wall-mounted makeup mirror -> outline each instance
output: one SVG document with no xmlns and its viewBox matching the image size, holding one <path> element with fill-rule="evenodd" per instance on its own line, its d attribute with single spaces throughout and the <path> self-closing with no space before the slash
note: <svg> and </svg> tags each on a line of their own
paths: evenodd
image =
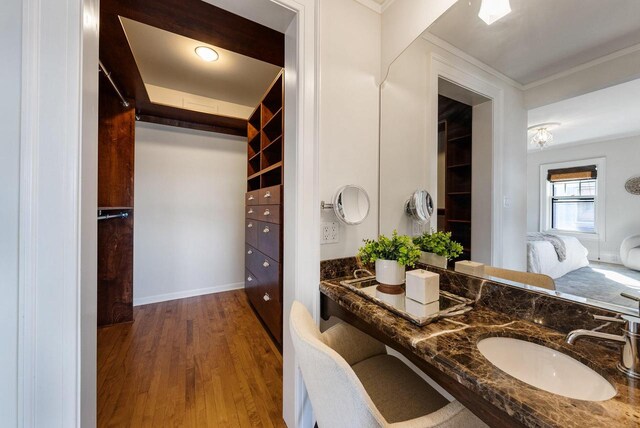
<svg viewBox="0 0 640 428">
<path fill-rule="evenodd" d="M 429 224 L 434 208 L 433 199 L 427 190 L 416 190 L 406 202 L 405 205 L 405 212 L 410 218 L 422 224 Z"/>
<path fill-rule="evenodd" d="M 361 223 L 365 220 L 369 213 L 370 207 L 370 203 L 368 195 L 363 187 L 356 185 L 347 185 L 339 188 L 334 197 L 332 205 L 322 202 L 322 209 L 333 209 L 336 216 L 341 222 L 347 225 L 356 225 Z"/>
</svg>

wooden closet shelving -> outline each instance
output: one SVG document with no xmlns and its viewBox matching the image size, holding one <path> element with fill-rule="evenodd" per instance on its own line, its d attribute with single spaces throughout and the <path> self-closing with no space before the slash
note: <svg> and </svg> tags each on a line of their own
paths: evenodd
<svg viewBox="0 0 640 428">
<path fill-rule="evenodd" d="M 267 91 L 262 101 L 256 108 L 249 118 L 247 126 L 248 146 L 247 191 L 251 191 L 282 184 L 283 180 L 283 131 L 284 127 L 283 102 L 283 76 L 282 71 Z"/>
<path fill-rule="evenodd" d="M 246 211 L 245 222 L 245 291 L 251 305 L 278 346 L 282 346 L 283 326 L 283 284 L 282 280 L 283 246 L 283 167 L 284 142 L 283 75 L 281 71 L 266 92 L 261 102 L 250 116 L 247 126 L 248 142 L 247 192 L 245 196 Z"/>
<path fill-rule="evenodd" d="M 472 162 L 472 107 L 439 95 L 439 131 L 445 132 L 445 195 L 444 230 L 452 233 L 452 238 L 463 245 L 463 253 L 459 259 L 471 259 L 471 240 Z"/>
</svg>

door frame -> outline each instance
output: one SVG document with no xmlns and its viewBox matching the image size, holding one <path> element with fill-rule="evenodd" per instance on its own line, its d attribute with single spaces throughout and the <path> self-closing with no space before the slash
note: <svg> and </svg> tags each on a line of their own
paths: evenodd
<svg viewBox="0 0 640 428">
<path fill-rule="evenodd" d="M 504 91 L 490 82 L 477 75 L 473 75 L 434 52 L 430 54 L 430 71 L 428 76 L 430 92 L 430 96 L 427 122 L 432 129 L 428 132 L 437 142 L 438 126 L 438 79 L 442 78 L 470 91 L 481 95 L 492 101 L 492 180 L 491 223 L 492 227 L 491 234 L 491 264 L 502 267 L 503 259 L 502 243 L 503 239 L 502 220 L 503 182 L 502 175 L 503 153 Z M 437 169 L 431 172 L 431 182 L 437 183 Z"/>
<path fill-rule="evenodd" d="M 97 143 L 99 0 L 23 0 L 22 81 L 20 177 L 18 396 L 19 426 L 91 427 L 96 425 L 96 391 L 97 175 Z M 270 0 L 295 12 L 295 17 L 285 34 L 285 83 L 286 93 L 285 128 L 288 143 L 285 147 L 285 168 L 284 339 L 284 419 L 289 427 L 307 426 L 312 416 L 288 332 L 289 309 L 294 299 L 303 301 L 317 321 L 320 249 L 318 232 L 320 221 L 319 207 L 318 50 L 317 23 L 317 0 Z"/>
</svg>

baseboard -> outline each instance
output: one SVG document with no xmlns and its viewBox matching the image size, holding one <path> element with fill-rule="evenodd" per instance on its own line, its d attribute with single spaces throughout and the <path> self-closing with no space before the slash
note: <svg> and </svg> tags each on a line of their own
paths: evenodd
<svg viewBox="0 0 640 428">
<path fill-rule="evenodd" d="M 597 261 L 614 264 L 622 264 L 618 253 L 609 253 L 601 252 L 600 255 L 600 259 L 598 260 L 597 255 L 598 254 L 593 255 L 597 257 L 589 257 L 589 260 L 593 261 Z"/>
<path fill-rule="evenodd" d="M 244 288 L 244 282 L 237 282 L 239 283 L 224 284 L 211 287 L 192 290 L 188 290 L 138 298 L 134 298 L 133 306 L 137 306 L 168 301 L 173 300 L 199 296 L 204 295 L 229 291 L 240 289 Z"/>
</svg>

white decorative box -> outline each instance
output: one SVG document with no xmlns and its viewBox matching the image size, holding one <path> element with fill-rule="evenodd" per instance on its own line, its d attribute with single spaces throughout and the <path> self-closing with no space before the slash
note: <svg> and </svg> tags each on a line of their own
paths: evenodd
<svg viewBox="0 0 640 428">
<path fill-rule="evenodd" d="M 424 318 L 430 317 L 437 314 L 440 310 L 439 301 L 435 301 L 427 304 L 423 304 L 413 300 L 409 298 L 405 298 L 405 311 L 412 315 L 417 317 Z"/>
<path fill-rule="evenodd" d="M 406 297 L 423 304 L 427 304 L 432 302 L 439 301 L 439 274 L 425 270 L 420 269 L 406 272 Z"/>
<path fill-rule="evenodd" d="M 475 276 L 482 277 L 484 276 L 484 269 L 485 265 L 482 263 L 472 262 L 474 261 L 462 260 L 464 261 L 459 261 L 455 263 L 455 271 L 457 272 Z"/>
</svg>

